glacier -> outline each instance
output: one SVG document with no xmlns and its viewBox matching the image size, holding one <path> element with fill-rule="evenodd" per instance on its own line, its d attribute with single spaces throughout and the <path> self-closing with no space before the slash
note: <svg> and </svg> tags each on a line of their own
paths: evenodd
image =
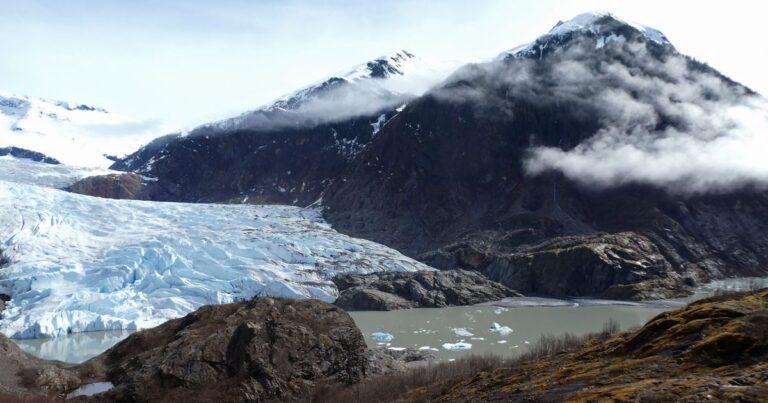
<svg viewBox="0 0 768 403">
<path fill-rule="evenodd" d="M 18 170 L 6 169 L 0 170 L 0 249 L 9 262 L 0 269 L 0 293 L 11 297 L 0 323 L 0 332 L 12 338 L 53 337 L 67 333 L 106 330 L 136 330 L 155 326 L 167 320 L 182 316 L 206 304 L 220 304 L 262 296 L 280 296 L 334 301 L 339 292 L 330 279 L 339 272 L 411 271 L 433 269 L 380 244 L 339 234 L 324 221 L 319 210 L 287 206 L 226 205 L 171 203 L 104 199 L 70 193 L 50 187 L 47 181 L 22 182 L 37 178 L 28 171 L 34 168 L 51 169 L 44 164 L 4 158 L 5 167 L 18 162 L 28 168 L 21 180 Z M 79 176 L 63 174 L 72 180 Z"/>
</svg>

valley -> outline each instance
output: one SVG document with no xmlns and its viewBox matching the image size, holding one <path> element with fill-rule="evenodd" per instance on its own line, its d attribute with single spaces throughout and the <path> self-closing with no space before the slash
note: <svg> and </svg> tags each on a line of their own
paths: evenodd
<svg viewBox="0 0 768 403">
<path fill-rule="evenodd" d="M 402 48 L 332 74 L 239 114 L 169 131 L 158 120 L 129 118 L 89 104 L 0 92 L 0 401 L 313 401 L 343 402 L 426 401 L 764 401 L 768 387 L 768 166 L 763 155 L 768 143 L 768 100 L 753 89 L 680 49 L 662 31 L 601 12 L 588 12 L 559 22 L 530 42 L 493 55 L 442 64 Z M 197 102 L 213 80 L 244 92 L 248 85 L 219 74 L 185 84 L 196 95 L 171 107 L 198 119 L 179 105 Z M 320 74 L 312 63 L 330 59 L 326 49 L 273 79 Z M 229 109 L 230 99 L 214 96 L 205 100 L 213 117 Z M 141 86 L 149 93 L 133 106 L 157 105 L 159 90 Z M 248 79 L 271 84 L 257 73 L 271 61 L 258 61 Z"/>
</svg>

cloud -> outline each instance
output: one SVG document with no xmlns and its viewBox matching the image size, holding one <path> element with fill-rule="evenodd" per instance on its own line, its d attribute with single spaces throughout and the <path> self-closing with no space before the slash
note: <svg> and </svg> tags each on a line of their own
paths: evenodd
<svg viewBox="0 0 768 403">
<path fill-rule="evenodd" d="M 596 51 L 593 41 L 585 41 L 542 60 L 521 60 L 477 66 L 463 70 L 449 79 L 452 84 L 436 92 L 436 96 L 455 102 L 471 102 L 484 108 L 513 110 L 503 105 L 522 101 L 532 105 L 568 105 L 569 113 L 587 113 L 599 128 L 593 133 L 563 133 L 568 138 L 585 138 L 573 147 L 548 144 L 533 146 L 523 162 L 527 173 L 533 175 L 554 170 L 585 186 L 603 188 L 636 183 L 659 186 L 673 193 L 696 194 L 729 191 L 742 186 L 768 187 L 768 160 L 763 156 L 768 144 L 768 101 L 700 64 L 678 54 L 658 55 L 641 43 L 615 43 Z"/>
<path fill-rule="evenodd" d="M 433 64 L 428 67 L 408 72 L 404 75 L 381 79 L 366 79 L 347 81 L 340 79 L 315 91 L 295 105 L 285 108 L 266 108 L 246 113 L 238 117 L 207 125 L 202 128 L 273 130 L 301 127 L 313 127 L 318 125 L 343 121 L 354 118 L 370 116 L 392 110 L 418 97 L 444 79 L 455 66 L 448 64 Z"/>
</svg>

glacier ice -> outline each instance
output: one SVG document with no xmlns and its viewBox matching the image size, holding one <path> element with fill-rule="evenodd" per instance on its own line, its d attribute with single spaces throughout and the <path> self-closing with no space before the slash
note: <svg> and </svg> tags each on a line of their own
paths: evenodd
<svg viewBox="0 0 768 403">
<path fill-rule="evenodd" d="M 317 210 L 285 206 L 187 204 L 104 199 L 68 193 L 60 190 L 10 181 L 8 171 L 0 171 L 0 248 L 11 263 L 0 270 L 0 293 L 12 296 L 0 323 L 0 331 L 12 338 L 50 337 L 68 333 L 104 330 L 135 330 L 154 326 L 192 311 L 203 305 L 227 303 L 263 295 L 334 300 L 339 293 L 330 279 L 338 272 L 414 271 L 432 269 L 385 246 L 339 234 L 326 223 Z"/>
</svg>

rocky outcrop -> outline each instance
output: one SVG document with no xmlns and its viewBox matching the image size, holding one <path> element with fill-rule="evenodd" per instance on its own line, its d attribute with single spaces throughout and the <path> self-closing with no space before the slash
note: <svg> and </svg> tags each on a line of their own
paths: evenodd
<svg viewBox="0 0 768 403">
<path fill-rule="evenodd" d="M 23 351 L 12 341 L 0 333 L 0 401 L 38 401 L 43 402 L 61 395 L 75 388 L 81 384 L 81 380 L 77 371 L 70 365 L 59 362 L 47 361 L 35 357 Z"/>
<path fill-rule="evenodd" d="M 469 305 L 501 299 L 507 297 L 521 295 L 506 287 L 489 280 L 479 273 L 466 270 L 450 270 L 446 271 L 390 272 L 375 273 L 366 275 L 354 274 L 338 274 L 333 280 L 339 290 L 340 294 L 334 304 L 346 310 L 370 310 L 377 311 L 421 307 L 437 307 Z"/>
<path fill-rule="evenodd" d="M 146 188 L 146 184 L 144 180 L 140 175 L 132 173 L 124 173 L 122 174 L 111 174 L 87 177 L 80 180 L 69 186 L 66 190 L 75 193 L 105 198 L 120 199 L 135 199 L 144 200 L 149 198 Z"/>
<path fill-rule="evenodd" d="M 288 401 L 300 400 L 304 393 L 317 384 L 352 383 L 359 381 L 365 374 L 367 361 L 365 341 L 350 316 L 337 307 L 315 300 L 294 300 L 275 298 L 260 298 L 249 302 L 204 307 L 182 318 L 169 321 L 155 328 L 136 333 L 93 360 L 102 362 L 107 370 L 107 377 L 115 386 L 112 398 L 128 401 L 202 401 L 255 402 L 271 400 Z"/>
<path fill-rule="evenodd" d="M 38 162 L 46 163 L 56 165 L 61 163 L 54 158 L 53 158 L 41 153 L 25 149 L 16 147 L 0 147 L 0 156 L 12 156 L 12 157 L 28 159 L 33 161 Z"/>
<path fill-rule="evenodd" d="M 668 401 L 698 402 L 705 401 L 744 402 L 763 402 L 768 393 L 768 288 L 757 292 L 724 296 L 697 301 L 682 309 L 661 314 L 639 329 L 622 333 L 605 339 L 595 339 L 558 354 L 543 354 L 543 344 L 538 354 L 490 372 L 479 373 L 456 382 L 437 384 L 415 390 L 405 396 L 399 396 L 400 401 L 425 401 L 442 402 L 465 401 L 629 401 L 637 402 Z"/>
<path fill-rule="evenodd" d="M 3 313 L 6 307 L 6 303 L 10 300 L 10 296 L 0 293 L 0 320 L 3 316 Z"/>
<path fill-rule="evenodd" d="M 422 260 L 438 267 L 459 267 L 480 271 L 491 279 L 523 293 L 566 297 L 585 296 L 615 299 L 652 299 L 676 297 L 687 295 L 685 285 L 691 285 L 692 279 L 677 272 L 652 241 L 633 231 L 613 234 L 593 234 L 558 237 L 547 240 L 526 248 L 507 250 L 499 246 L 499 239 L 474 239 L 447 247 L 423 256 Z"/>
<path fill-rule="evenodd" d="M 433 362 L 435 358 L 433 352 L 422 350 L 417 350 L 413 348 L 407 348 L 403 350 L 393 350 L 386 348 L 372 348 L 367 350 L 366 355 L 368 359 L 367 377 L 405 372 L 411 369 L 423 367 L 428 365 Z"/>
</svg>

